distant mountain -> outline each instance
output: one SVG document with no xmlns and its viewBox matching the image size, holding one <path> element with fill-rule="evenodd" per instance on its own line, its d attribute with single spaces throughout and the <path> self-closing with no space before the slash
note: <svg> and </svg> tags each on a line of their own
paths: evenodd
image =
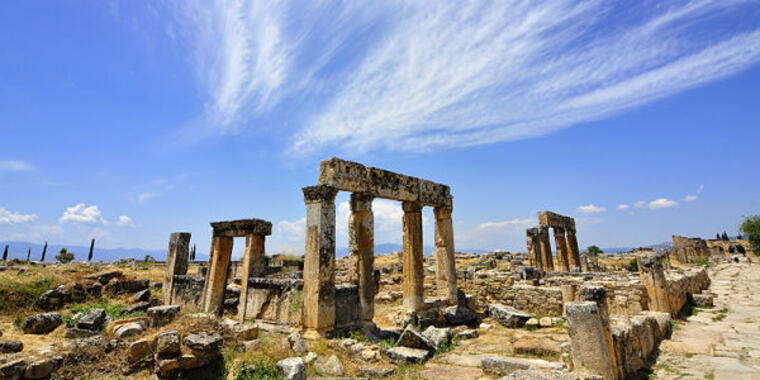
<svg viewBox="0 0 760 380">
<path fill-rule="evenodd" d="M 99 248 L 96 240 L 95 246 L 93 252 L 93 261 L 103 261 L 105 262 L 116 261 L 122 258 L 127 258 L 144 259 L 147 254 L 160 261 L 165 260 L 166 254 L 166 250 L 151 250 L 135 248 Z M 19 241 L 6 241 L 0 243 L 0 255 L 7 244 L 9 247 L 8 259 L 18 258 L 24 260 L 27 258 L 28 249 L 31 248 L 31 260 L 40 260 L 44 244 Z M 45 261 L 53 262 L 60 249 L 65 247 L 70 252 L 75 253 L 75 260 L 82 261 L 86 260 L 89 252 L 89 245 L 85 246 L 54 244 L 49 244 L 47 250 Z M 203 254 L 196 254 L 197 258 L 209 256 Z"/>
<path fill-rule="evenodd" d="M 640 247 L 628 247 L 606 248 L 601 249 L 606 253 L 622 253 L 629 252 L 637 248 L 665 249 L 672 247 L 672 242 L 666 242 Z"/>
</svg>

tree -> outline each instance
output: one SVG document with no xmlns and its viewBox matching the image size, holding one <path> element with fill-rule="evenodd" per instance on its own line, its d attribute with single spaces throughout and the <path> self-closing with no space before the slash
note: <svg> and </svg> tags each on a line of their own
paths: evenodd
<svg viewBox="0 0 760 380">
<path fill-rule="evenodd" d="M 742 240 L 742 236 L 740 232 L 737 236 L 737 240 Z"/>
<path fill-rule="evenodd" d="M 756 255 L 760 256 L 760 215 L 753 215 L 745 218 L 740 227 L 740 231 L 749 242 L 752 250 Z"/>
<path fill-rule="evenodd" d="M 73 253 L 67 252 L 69 251 L 65 248 L 61 248 L 58 255 L 55 256 L 56 260 L 64 264 L 71 262 L 74 258 L 75 257 Z"/>
<path fill-rule="evenodd" d="M 721 240 L 721 236 L 720 233 L 716 233 L 716 240 Z"/>
<path fill-rule="evenodd" d="M 729 239 L 727 233 L 724 231 L 721 238 L 723 239 L 721 240 L 728 241 Z"/>
<path fill-rule="evenodd" d="M 588 253 L 593 255 L 597 255 L 601 253 L 605 253 L 598 247 L 599 246 L 593 245 L 587 248 Z"/>
</svg>

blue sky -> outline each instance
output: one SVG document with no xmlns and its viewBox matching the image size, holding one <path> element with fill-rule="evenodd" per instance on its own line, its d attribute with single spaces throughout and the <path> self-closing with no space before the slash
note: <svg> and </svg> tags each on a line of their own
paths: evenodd
<svg viewBox="0 0 760 380">
<path fill-rule="evenodd" d="M 455 235 L 457 248 L 524 250 L 526 228 L 535 224 L 537 211 L 547 209 L 577 217 L 579 245 L 634 246 L 664 242 L 673 234 L 710 237 L 720 230 L 734 234 L 742 216 L 760 213 L 757 143 L 760 139 L 760 3 L 754 1 L 608 1 L 454 2 L 248 2 L 244 1 L 110 2 L 2 2 L 0 8 L 0 240 L 23 240 L 85 245 L 94 236 L 102 247 L 165 248 L 170 231 L 189 231 L 202 251 L 209 245 L 209 221 L 254 217 L 271 220 L 275 227 L 266 249 L 270 252 L 302 252 L 304 207 L 300 188 L 316 183 L 319 160 L 336 156 L 448 184 L 455 198 Z M 401 208 L 396 202 L 375 201 L 376 243 L 401 243 Z M 337 199 L 338 246 L 346 246 L 347 193 Z M 432 244 L 432 211 L 425 210 L 425 245 Z"/>
</svg>

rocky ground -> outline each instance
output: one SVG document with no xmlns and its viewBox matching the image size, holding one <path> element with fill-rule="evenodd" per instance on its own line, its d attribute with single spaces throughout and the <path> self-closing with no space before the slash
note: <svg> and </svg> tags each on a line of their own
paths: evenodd
<svg viewBox="0 0 760 380">
<path fill-rule="evenodd" d="M 679 322 L 671 339 L 662 343 L 651 377 L 659 379 L 760 379 L 760 264 L 722 264 L 712 268 L 709 272 L 712 282 L 710 290 L 717 295 L 714 300 L 715 307 L 709 309 L 694 309 L 692 315 Z"/>
</svg>

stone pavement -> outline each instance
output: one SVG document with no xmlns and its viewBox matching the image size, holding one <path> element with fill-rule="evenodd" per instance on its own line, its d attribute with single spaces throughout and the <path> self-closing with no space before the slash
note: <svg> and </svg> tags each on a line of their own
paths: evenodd
<svg viewBox="0 0 760 380">
<path fill-rule="evenodd" d="M 696 309 L 696 315 L 689 317 L 685 323 L 679 323 L 671 339 L 662 342 L 660 354 L 656 361 L 652 378 L 661 379 L 725 379 L 729 380 L 752 379 L 760 379 L 760 264 L 722 264 L 708 270 L 713 283 L 709 290 L 716 294 L 713 309 Z"/>
</svg>

